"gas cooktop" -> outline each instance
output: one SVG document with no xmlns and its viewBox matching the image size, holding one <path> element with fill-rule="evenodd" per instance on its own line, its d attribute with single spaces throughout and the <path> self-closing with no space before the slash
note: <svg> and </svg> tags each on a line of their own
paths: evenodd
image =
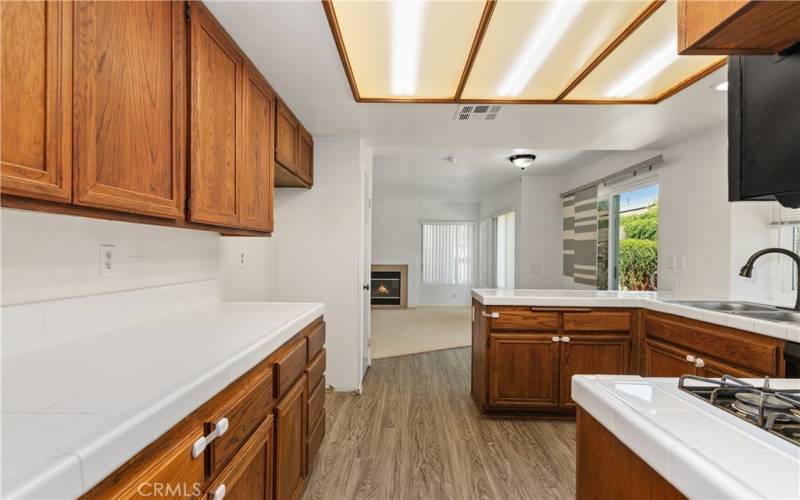
<svg viewBox="0 0 800 500">
<path fill-rule="evenodd" d="M 800 390 L 779 390 L 770 388 L 770 379 L 766 377 L 760 387 L 725 374 L 719 379 L 704 378 L 691 375 L 683 375 L 679 381 L 679 388 L 699 398 L 794 444 L 800 447 Z"/>
</svg>

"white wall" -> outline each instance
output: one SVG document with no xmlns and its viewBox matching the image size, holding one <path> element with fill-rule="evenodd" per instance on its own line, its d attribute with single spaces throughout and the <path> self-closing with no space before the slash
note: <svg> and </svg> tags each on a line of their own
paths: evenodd
<svg viewBox="0 0 800 500">
<path fill-rule="evenodd" d="M 525 176 L 522 183 L 521 208 L 522 219 L 518 236 L 517 277 L 517 288 L 540 289 L 555 289 L 560 287 L 562 272 L 560 263 L 562 251 L 562 213 L 560 195 L 564 181 L 564 177 Z"/>
<path fill-rule="evenodd" d="M 315 137 L 314 160 L 315 176 L 313 189 L 295 188 L 280 188 L 275 190 L 275 229 L 272 237 L 258 240 L 243 238 L 225 238 L 222 243 L 224 278 L 224 296 L 226 300 L 265 300 L 311 302 L 324 302 L 326 307 L 328 366 L 326 374 L 328 384 L 341 391 L 357 390 L 360 385 L 361 328 L 362 324 L 361 308 L 362 248 L 364 238 L 363 215 L 363 172 L 371 167 L 371 153 L 357 138 Z M 246 268 L 238 268 L 238 259 L 243 250 L 245 254 Z"/>
<path fill-rule="evenodd" d="M 409 265 L 409 306 L 414 307 L 418 305 L 468 305 L 470 301 L 470 290 L 473 285 L 435 285 L 421 283 L 421 221 L 478 221 L 480 213 L 478 203 L 462 203 L 433 201 L 404 198 L 374 199 L 373 207 L 372 255 L 373 264 L 386 264 Z M 477 264 L 475 270 L 477 280 Z"/>
<path fill-rule="evenodd" d="M 774 271 L 779 259 L 766 256 L 759 266 L 763 268 L 752 280 L 738 277 L 738 269 L 752 252 L 770 245 L 774 238 L 774 232 L 767 227 L 767 204 L 746 202 L 730 203 L 727 198 L 727 130 L 721 125 L 664 150 L 637 151 L 618 154 L 586 167 L 567 177 L 563 189 L 567 190 L 601 178 L 658 154 L 663 154 L 664 164 L 657 169 L 660 202 L 659 227 L 659 289 L 699 297 L 731 297 L 740 299 L 760 301 L 770 300 Z M 563 280 L 562 286 L 573 287 L 569 280 Z"/>
<path fill-rule="evenodd" d="M 0 213 L 2 269 L 2 305 L 88 295 L 100 293 L 219 278 L 220 235 L 211 232 L 163 227 L 8 209 L 2 209 Z M 99 248 L 101 244 L 115 244 L 114 275 L 99 274 Z"/>
</svg>

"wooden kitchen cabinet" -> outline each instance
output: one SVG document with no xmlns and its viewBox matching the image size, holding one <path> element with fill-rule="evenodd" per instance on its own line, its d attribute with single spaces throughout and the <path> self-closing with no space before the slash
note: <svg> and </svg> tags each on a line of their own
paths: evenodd
<svg viewBox="0 0 800 500">
<path fill-rule="evenodd" d="M 267 231 L 273 231 L 274 158 L 273 151 L 275 97 L 269 85 L 251 63 L 244 64 L 243 93 L 242 163 L 241 202 L 241 224 L 244 228 Z"/>
<path fill-rule="evenodd" d="M 689 351 L 673 346 L 648 339 L 644 343 L 644 371 L 643 375 L 647 377 L 679 377 L 686 374 L 693 375 L 697 375 L 697 371 L 693 355 Z"/>
<path fill-rule="evenodd" d="M 190 70 L 191 97 L 190 104 L 191 131 L 190 136 L 190 176 L 191 182 L 189 215 L 192 221 L 223 226 L 238 227 L 240 223 L 241 148 L 242 128 L 242 71 L 244 60 L 236 45 L 204 6 L 195 2 L 191 7 Z"/>
<path fill-rule="evenodd" d="M 701 358 L 703 366 L 699 370 L 699 376 L 711 378 L 719 378 L 726 374 L 737 378 L 762 378 L 762 375 L 736 367 L 727 364 L 705 356 Z"/>
<path fill-rule="evenodd" d="M 276 433 L 275 500 L 295 500 L 301 492 L 306 473 L 306 382 L 304 374 L 286 394 L 277 405 L 275 409 Z"/>
<path fill-rule="evenodd" d="M 206 497 L 210 500 L 221 498 L 220 493 L 228 500 L 268 500 L 272 499 L 273 481 L 273 416 L 269 415 L 261 424 L 256 431 L 237 453 L 215 482 L 209 486 Z"/>
<path fill-rule="evenodd" d="M 719 54 L 723 55 L 774 54 L 800 41 L 800 3 L 795 0 L 780 1 L 730 0 L 678 0 L 678 51 L 682 54 Z"/>
<path fill-rule="evenodd" d="M 70 202 L 72 194 L 71 146 L 72 30 L 72 6 L 66 2 L 32 1 L 2 1 L 0 5 L 0 105 L 0 186 L 4 195 L 8 194 L 43 200 Z"/>
<path fill-rule="evenodd" d="M 298 170 L 298 153 L 299 123 L 292 113 L 282 100 L 279 100 L 277 107 L 276 118 L 276 142 L 275 159 L 282 167 L 291 173 L 297 174 Z"/>
<path fill-rule="evenodd" d="M 557 407 L 559 403 L 559 345 L 556 334 L 491 333 L 489 341 L 489 406 L 497 407 L 532 409 Z"/>
<path fill-rule="evenodd" d="M 631 339 L 627 336 L 587 335 L 573 336 L 562 336 L 560 343 L 560 364 L 559 368 L 560 384 L 560 406 L 565 407 L 574 407 L 575 403 L 571 397 L 571 381 L 573 375 L 582 374 L 624 374 L 629 372 Z"/>
<path fill-rule="evenodd" d="M 180 219 L 184 217 L 186 128 L 185 109 L 186 74 L 184 9 L 180 2 L 131 2 L 81 1 L 74 4 L 75 39 L 73 105 L 75 187 L 74 204 L 147 215 Z"/>
<path fill-rule="evenodd" d="M 301 125 L 299 133 L 298 150 L 298 175 L 300 179 L 310 186 L 313 182 L 313 139 L 310 133 Z"/>
<path fill-rule="evenodd" d="M 313 183 L 313 138 L 282 100 L 278 100 L 275 118 L 275 159 L 276 163 L 275 186 L 280 187 L 311 187 Z"/>
</svg>

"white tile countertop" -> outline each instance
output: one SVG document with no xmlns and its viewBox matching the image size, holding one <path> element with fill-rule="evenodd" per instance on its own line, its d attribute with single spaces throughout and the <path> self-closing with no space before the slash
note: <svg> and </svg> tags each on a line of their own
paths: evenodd
<svg viewBox="0 0 800 500">
<path fill-rule="evenodd" d="M 584 409 L 664 478 L 689 498 L 748 498 L 793 499 L 800 498 L 800 448 L 692 395 L 680 390 L 676 378 L 647 378 L 617 375 L 575 375 L 572 380 L 572 398 Z M 800 379 L 770 379 L 772 389 L 800 389 Z M 750 380 L 754 385 L 761 385 L 764 381 Z"/>
<path fill-rule="evenodd" d="M 751 318 L 723 312 L 712 311 L 670 302 L 677 300 L 719 300 L 719 298 L 701 297 L 689 297 L 671 292 L 635 292 L 579 290 L 532 290 L 472 289 L 472 297 L 484 305 L 535 306 L 625 307 L 642 308 L 676 315 L 705 322 L 729 327 L 795 342 L 800 342 L 800 324 L 785 323 Z"/>
<path fill-rule="evenodd" d="M 231 303 L 206 301 L 196 308 L 163 296 L 163 289 L 161 294 L 171 310 L 138 324 L 129 324 L 111 331 L 37 349 L 11 349 L 11 355 L 2 358 L 2 498 L 72 498 L 81 495 L 183 418 L 251 368 L 324 312 L 324 305 L 313 303 Z M 24 305 L 3 309 L 4 334 L 34 313 L 16 310 Z M 45 305 L 55 310 L 65 305 L 56 302 Z"/>
</svg>

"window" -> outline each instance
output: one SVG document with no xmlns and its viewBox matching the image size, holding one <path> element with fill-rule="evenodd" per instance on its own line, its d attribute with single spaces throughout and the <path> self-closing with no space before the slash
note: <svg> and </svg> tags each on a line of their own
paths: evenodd
<svg viewBox="0 0 800 500">
<path fill-rule="evenodd" d="M 475 247 L 475 223 L 422 223 L 422 265 L 423 283 L 434 284 L 465 285 L 473 283 L 473 275 Z"/>
<path fill-rule="evenodd" d="M 598 256 L 598 289 L 641 290 L 654 290 L 657 286 L 658 244 L 658 201 L 659 191 L 658 184 L 638 182 L 607 191 L 598 198 Z"/>
</svg>

